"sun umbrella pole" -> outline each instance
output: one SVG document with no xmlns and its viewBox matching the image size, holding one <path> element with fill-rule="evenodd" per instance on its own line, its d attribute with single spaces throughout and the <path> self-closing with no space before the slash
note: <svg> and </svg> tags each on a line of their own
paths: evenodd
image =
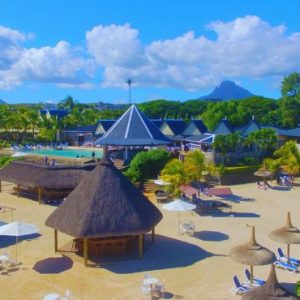
<svg viewBox="0 0 300 300">
<path fill-rule="evenodd" d="M 17 262 L 17 251 L 18 245 L 17 247 L 18 241 L 18 236 L 16 236 L 16 253 L 15 251 L 16 257 L 16 264 Z"/>
<path fill-rule="evenodd" d="M 177 212 L 178 218 L 178 234 L 180 234 L 180 226 L 179 215 L 179 211 Z"/>
<path fill-rule="evenodd" d="M 290 261 L 290 244 L 287 244 L 287 258 L 289 264 Z"/>
<path fill-rule="evenodd" d="M 253 265 L 250 265 L 250 281 L 251 287 L 253 284 L 253 280 L 254 276 Z"/>
</svg>

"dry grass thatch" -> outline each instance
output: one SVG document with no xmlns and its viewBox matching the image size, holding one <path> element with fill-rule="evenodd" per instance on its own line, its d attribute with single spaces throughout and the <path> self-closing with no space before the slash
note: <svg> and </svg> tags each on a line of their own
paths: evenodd
<svg viewBox="0 0 300 300">
<path fill-rule="evenodd" d="M 255 229 L 253 226 L 252 230 L 252 234 L 249 242 L 245 244 L 237 246 L 232 249 L 229 254 L 230 258 L 239 263 L 248 265 L 253 266 L 270 264 L 275 261 L 275 256 L 273 252 L 262 246 L 258 244 L 255 238 Z"/>
<path fill-rule="evenodd" d="M 241 299 L 244 300 L 274 300 L 278 299 L 283 300 L 294 300 L 299 299 L 299 298 L 292 294 L 281 286 L 278 281 L 277 278 L 274 265 L 271 266 L 271 271 L 267 281 L 263 286 L 254 288 L 244 294 Z"/>
<path fill-rule="evenodd" d="M 72 236 L 79 237 L 101 237 L 131 235 L 150 231 L 162 218 L 162 214 L 108 159 L 104 157 L 94 170 L 82 180 L 76 188 L 56 210 L 50 215 L 46 221 L 46 225 Z"/>
<path fill-rule="evenodd" d="M 290 212 L 288 212 L 287 217 L 287 224 L 284 226 L 271 232 L 269 235 L 270 239 L 286 244 L 300 244 L 300 230 L 292 225 L 291 221 Z"/>
<path fill-rule="evenodd" d="M 41 187 L 39 188 L 62 189 L 74 189 L 82 179 L 95 168 L 95 164 L 79 166 L 66 166 L 60 165 L 52 166 L 35 164 L 22 161 L 13 161 L 7 166 L 0 170 L 0 180 L 14 183 L 23 186 L 34 188 Z"/>
</svg>

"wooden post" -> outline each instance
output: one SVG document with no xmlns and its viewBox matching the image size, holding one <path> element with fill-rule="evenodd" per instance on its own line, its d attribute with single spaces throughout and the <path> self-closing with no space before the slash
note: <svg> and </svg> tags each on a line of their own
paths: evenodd
<svg viewBox="0 0 300 300">
<path fill-rule="evenodd" d="M 57 230 L 54 230 L 54 246 L 55 254 L 58 250 L 58 239 Z"/>
<path fill-rule="evenodd" d="M 20 187 L 17 183 L 17 196 L 19 199 L 20 195 Z"/>
<path fill-rule="evenodd" d="M 153 227 L 152 232 L 152 244 L 154 244 L 155 234 L 155 227 Z"/>
<path fill-rule="evenodd" d="M 0 179 L 0 194 L 2 191 L 2 183 Z"/>
<path fill-rule="evenodd" d="M 143 235 L 141 232 L 139 235 L 138 242 L 139 258 L 142 258 L 143 254 Z"/>
<path fill-rule="evenodd" d="M 253 280 L 254 276 L 253 265 L 251 265 L 250 268 L 250 281 L 251 287 L 253 284 Z"/>
<path fill-rule="evenodd" d="M 42 197 L 41 199 L 42 195 L 42 190 L 39 186 L 38 189 L 38 201 L 40 205 L 42 202 Z"/>
<path fill-rule="evenodd" d="M 87 266 L 88 264 L 88 242 L 87 238 L 83 238 L 83 251 L 84 261 L 84 265 Z"/>
</svg>

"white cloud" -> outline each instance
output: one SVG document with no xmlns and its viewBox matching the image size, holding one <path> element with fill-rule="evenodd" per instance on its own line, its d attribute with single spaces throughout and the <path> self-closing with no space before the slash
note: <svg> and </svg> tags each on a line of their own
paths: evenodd
<svg viewBox="0 0 300 300">
<path fill-rule="evenodd" d="M 119 26 L 96 27 L 87 34 L 88 48 L 97 62 L 104 70 L 103 87 L 125 87 L 125 79 L 131 76 L 138 86 L 146 86 L 183 88 L 189 90 L 195 90 L 208 87 L 216 84 L 223 79 L 238 79 L 239 77 L 260 78 L 271 76 L 283 75 L 296 70 L 300 70 L 300 33 L 288 34 L 285 25 L 273 26 L 256 16 L 247 16 L 228 22 L 216 21 L 206 26 L 217 34 L 217 39 L 209 39 L 204 36 L 196 36 L 193 31 L 186 32 L 181 36 L 169 40 L 155 41 L 147 45 L 142 45 L 138 37 L 138 30 L 132 29 L 129 25 Z"/>
<path fill-rule="evenodd" d="M 63 87 L 93 88 L 96 81 L 100 82 L 102 87 L 121 87 L 126 88 L 126 78 L 133 78 L 136 86 L 178 88 L 189 90 L 197 90 L 215 85 L 224 79 L 238 80 L 242 77 L 253 79 L 265 79 L 280 78 L 284 75 L 294 71 L 300 71 L 300 32 L 289 33 L 284 25 L 273 26 L 256 16 L 246 16 L 242 18 L 237 18 L 229 22 L 216 21 L 205 26 L 216 34 L 216 38 L 212 39 L 203 35 L 197 36 L 192 30 L 172 39 L 157 40 L 147 44 L 143 44 L 137 29 L 133 28 L 128 24 L 122 25 L 96 26 L 86 33 L 86 43 L 85 47 L 72 46 L 66 41 L 60 41 L 54 47 L 46 46 L 39 48 L 26 48 L 23 44 L 30 36 L 9 28 L 0 26 L 0 45 L 3 50 L 0 53 L 0 88 L 8 88 L 30 81 L 34 82 L 53 83 Z"/>
<path fill-rule="evenodd" d="M 84 88 L 91 87 L 91 83 L 87 82 L 88 78 L 93 72 L 92 59 L 85 59 L 83 53 L 79 52 L 76 48 L 72 48 L 68 42 L 64 41 L 60 41 L 53 47 L 47 46 L 39 48 L 26 48 L 21 46 L 21 42 L 28 38 L 19 32 L 8 28 L 2 28 L 4 33 L 3 36 L 9 36 L 2 41 L 9 54 L 5 56 L 10 63 L 6 68 L 0 68 L 0 88 L 5 89 L 9 89 L 28 81 L 47 83 L 61 84 L 70 87 L 78 86 Z M 1 36 L 1 27 L 0 29 L 0 38 Z M 1 55 L 0 62 L 1 64 Z"/>
<path fill-rule="evenodd" d="M 18 31 L 6 27 L 0 26 L 0 70 L 2 70 L 9 69 L 12 64 L 17 60 L 18 60 L 19 56 L 22 51 L 22 48 L 19 44 L 27 39 L 26 35 L 25 35 Z"/>
<path fill-rule="evenodd" d="M 113 25 L 105 26 L 100 25 L 95 27 L 86 33 L 87 49 L 94 57 L 98 64 L 104 67 L 114 65 L 112 66 L 129 67 L 135 67 L 143 62 L 143 48 L 139 38 L 138 40 L 139 31 L 135 29 L 131 28 L 129 24 L 126 24 L 122 26 Z"/>
</svg>

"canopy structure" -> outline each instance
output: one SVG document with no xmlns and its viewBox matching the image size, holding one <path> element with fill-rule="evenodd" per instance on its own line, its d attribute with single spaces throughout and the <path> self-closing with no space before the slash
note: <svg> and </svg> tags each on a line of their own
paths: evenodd
<svg viewBox="0 0 300 300">
<path fill-rule="evenodd" d="M 272 264 L 270 273 L 268 279 L 264 285 L 260 287 L 251 288 L 250 290 L 243 295 L 241 299 L 244 300 L 294 300 L 299 299 L 299 298 L 292 294 L 281 286 L 278 282 L 274 264 L 273 266 Z"/>
<path fill-rule="evenodd" d="M 38 189 L 39 197 L 39 201 L 41 201 L 41 197 L 42 191 L 46 189 L 60 190 L 73 190 L 83 178 L 95 168 L 95 164 L 88 164 L 81 166 L 69 166 L 61 165 L 51 166 L 31 163 L 23 161 L 14 161 L 0 170 L 0 193 L 1 191 L 1 181 L 11 182 L 17 185 L 19 194 L 19 187 L 21 186 Z"/>
<path fill-rule="evenodd" d="M 96 140 L 96 144 L 102 145 L 113 146 L 150 146 L 167 145 L 172 143 L 146 116 L 146 115 L 137 108 L 135 104 L 133 104 L 114 124 L 100 139 Z"/>
<path fill-rule="evenodd" d="M 162 214 L 111 162 L 105 155 L 95 169 L 82 180 L 79 185 L 75 188 L 58 208 L 50 215 L 46 221 L 46 225 L 69 235 L 86 240 L 90 238 L 98 237 L 102 238 L 131 235 L 138 235 L 142 238 L 142 234 L 149 232 L 159 223 L 162 218 Z M 87 259 L 87 251 L 85 257 L 85 263 Z"/>
<path fill-rule="evenodd" d="M 257 170 L 254 174 L 256 176 L 260 177 L 267 178 L 272 176 L 272 172 L 269 171 L 264 169 L 259 169 L 261 170 Z"/>
<path fill-rule="evenodd" d="M 249 265 L 251 270 L 251 284 L 253 281 L 253 266 L 256 266 L 270 264 L 275 261 L 275 256 L 273 252 L 264 247 L 257 243 L 255 236 L 255 228 L 253 225 L 251 237 L 248 243 L 234 247 L 229 253 L 229 257 L 233 260 L 242 264 Z"/>
<path fill-rule="evenodd" d="M 17 249 L 18 237 L 34 234 L 38 233 L 38 228 L 34 225 L 29 224 L 21 222 L 17 222 L 18 221 L 15 222 L 0 226 L 0 237 L 1 235 L 8 236 L 15 236 L 16 238 L 16 262 L 17 260 Z"/>
<path fill-rule="evenodd" d="M 287 257 L 289 261 L 290 253 L 290 244 L 300 244 L 300 230 L 292 225 L 291 220 L 290 212 L 288 212 L 287 215 L 287 222 L 285 226 L 281 227 L 280 228 L 273 231 L 269 234 L 270 239 L 282 243 L 287 244 Z"/>
<path fill-rule="evenodd" d="M 177 199 L 169 203 L 163 205 L 162 208 L 169 211 L 175 211 L 177 212 L 178 222 L 178 226 L 179 224 L 179 212 L 188 211 L 194 210 L 196 207 L 196 205 L 187 202 L 180 199 Z"/>
</svg>

